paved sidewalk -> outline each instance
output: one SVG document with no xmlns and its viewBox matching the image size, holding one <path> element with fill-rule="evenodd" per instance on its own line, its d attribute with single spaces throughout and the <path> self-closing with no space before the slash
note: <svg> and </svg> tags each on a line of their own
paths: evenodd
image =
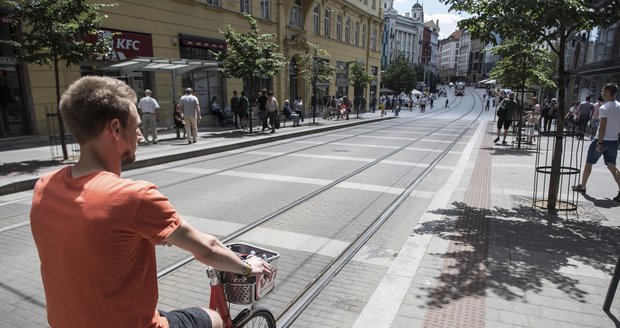
<svg viewBox="0 0 620 328">
<path fill-rule="evenodd" d="M 253 127 L 253 133 L 232 128 L 211 127 L 199 127 L 199 139 L 197 143 L 188 145 L 186 139 L 176 139 L 176 133 L 174 129 L 158 131 L 158 143 L 148 145 L 140 144 L 136 154 L 137 160 L 132 164 L 124 167 L 123 171 L 149 166 L 246 147 L 299 136 L 327 131 L 360 124 L 365 124 L 385 119 L 394 118 L 393 114 L 381 117 L 378 111 L 374 113 L 362 113 L 358 119 L 355 114 L 351 115 L 349 120 L 325 120 L 321 118 L 315 118 L 315 125 L 311 117 L 307 118 L 299 127 L 293 127 L 290 120 L 273 134 L 268 131 L 261 132 L 261 128 Z M 0 196 L 8 194 L 32 189 L 35 183 L 40 176 L 57 169 L 76 160 L 79 152 L 76 145 L 68 145 L 70 159 L 62 162 L 62 155 L 60 146 L 50 147 L 47 138 L 37 137 L 27 137 L 0 141 Z"/>
</svg>

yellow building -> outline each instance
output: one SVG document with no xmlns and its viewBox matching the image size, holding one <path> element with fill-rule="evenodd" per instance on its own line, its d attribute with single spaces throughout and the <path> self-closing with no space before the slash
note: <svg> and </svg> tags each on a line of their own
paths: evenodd
<svg viewBox="0 0 620 328">
<path fill-rule="evenodd" d="M 79 67 L 62 68 L 60 75 L 61 91 L 80 76 L 89 74 L 108 75 L 127 81 L 141 98 L 147 88 L 152 90 L 161 107 L 158 117 L 160 127 L 172 126 L 173 109 L 184 88 L 192 87 L 199 99 L 203 113 L 203 125 L 215 124 L 208 108 L 209 99 L 215 96 L 227 106 L 234 90 L 240 91 L 244 88 L 242 80 L 223 77 L 210 51 L 225 50 L 225 41 L 220 31 L 229 23 L 236 32 L 247 32 L 250 28 L 242 13 L 248 12 L 257 20 L 261 33 L 276 33 L 273 42 L 278 44 L 288 63 L 279 73 L 250 90 L 244 89 L 249 98 L 263 88 L 273 90 L 280 103 L 299 95 L 304 101 L 307 118 L 311 116 L 310 100 L 313 88 L 297 73 L 296 64 L 306 50 L 302 45 L 303 41 L 315 43 L 328 52 L 330 64 L 338 69 L 331 83 L 318 83 L 319 111 L 325 95 L 352 96 L 354 92 L 347 75 L 351 63 L 357 62 L 363 65 L 369 74 L 378 75 L 381 55 L 382 20 L 379 0 L 355 0 L 351 1 L 253 0 L 238 1 L 216 0 L 156 0 L 147 2 L 135 1 L 116 1 L 117 5 L 105 8 L 106 19 L 102 22 L 105 33 L 113 33 L 113 58 L 85 62 Z M 3 105 L 0 138 L 20 135 L 46 135 L 48 130 L 46 112 L 55 109 L 55 85 L 52 67 L 11 62 L 5 50 L 0 56 L 1 78 L 14 80 L 6 83 L 13 92 L 22 96 L 21 103 L 8 107 Z M 376 93 L 378 80 L 364 90 L 364 97 L 369 100 L 370 92 Z M 21 118 L 10 123 L 12 115 Z M 7 13 L 0 10 L 0 18 Z"/>
</svg>

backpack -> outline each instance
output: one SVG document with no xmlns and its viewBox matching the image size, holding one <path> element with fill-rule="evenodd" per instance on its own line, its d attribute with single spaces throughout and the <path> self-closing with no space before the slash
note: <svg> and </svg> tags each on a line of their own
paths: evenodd
<svg viewBox="0 0 620 328">
<path fill-rule="evenodd" d="M 503 119 L 505 117 L 506 113 L 506 108 L 503 102 L 502 103 L 498 109 L 497 111 L 497 115 L 498 117 Z"/>
</svg>

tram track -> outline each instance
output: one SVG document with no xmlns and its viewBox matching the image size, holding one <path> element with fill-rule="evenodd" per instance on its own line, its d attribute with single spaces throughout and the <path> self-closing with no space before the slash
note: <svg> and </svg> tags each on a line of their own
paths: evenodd
<svg viewBox="0 0 620 328">
<path fill-rule="evenodd" d="M 396 210 L 412 193 L 415 189 L 433 170 L 438 164 L 470 130 L 475 123 L 471 123 L 468 127 L 463 129 L 449 144 L 445 149 L 437 154 L 428 166 L 420 172 L 407 188 L 390 203 L 376 219 L 371 222 L 346 248 L 331 261 L 319 275 L 298 294 L 296 298 L 288 302 L 289 306 L 277 315 L 278 327 L 289 327 L 295 320 L 332 279 L 351 259 L 392 215 Z M 229 234 L 221 239 L 225 243 L 231 242 L 236 238 L 289 211 L 317 196 L 354 177 L 392 156 L 410 147 L 421 140 L 444 128 L 453 124 L 475 111 L 477 100 L 467 112 L 441 127 L 429 131 L 422 136 L 393 150 L 371 162 L 364 165 L 342 177 L 275 210 L 261 218 Z M 194 261 L 193 257 L 189 256 L 180 261 L 169 266 L 158 272 L 158 278 L 162 279 Z M 482 115 L 484 111 L 480 110 L 473 122 Z M 481 100 L 478 94 L 477 99 Z"/>
<path fill-rule="evenodd" d="M 265 157 L 258 161 L 251 161 L 243 165 L 229 167 L 228 170 L 221 170 L 221 172 L 230 171 L 252 165 L 257 162 L 263 162 L 272 159 L 279 158 L 313 148 L 341 142 L 347 139 L 359 137 L 366 134 L 384 130 L 388 131 L 396 129 L 400 126 L 404 126 L 416 122 L 428 120 L 435 117 L 441 118 L 441 116 L 449 111 L 451 111 L 461 103 L 463 98 L 456 98 L 448 111 L 442 109 L 429 113 L 429 111 L 424 115 L 419 115 L 408 118 L 405 124 L 385 124 L 392 122 L 381 123 L 382 127 L 377 129 L 369 129 L 361 133 L 354 133 L 345 137 L 339 137 L 333 140 L 322 142 L 316 146 L 299 148 L 295 151 L 286 153 L 273 157 Z M 287 206 L 275 210 L 263 216 L 262 218 L 264 222 L 254 222 L 234 232 L 221 239 L 225 241 L 231 241 L 246 233 L 251 231 L 265 223 L 270 221 L 269 217 L 274 218 L 294 209 L 314 198 L 323 194 L 346 181 L 343 177 L 331 182 L 328 186 L 324 186 L 303 197 L 298 198 L 292 202 L 288 202 Z M 27 233 L 27 231 L 21 229 L 28 229 L 29 222 L 25 221 L 14 224 L 10 224 L 5 227 L 0 228 L 0 233 L 7 234 L 14 232 L 21 234 Z M 28 196 L 1 203 L 0 206 L 12 207 L 9 205 L 21 202 L 20 207 L 32 198 Z M 208 159 L 201 159 L 197 161 L 187 160 L 183 160 L 183 165 L 200 165 L 206 163 L 211 160 L 216 160 L 210 155 Z M 166 267 L 170 272 L 164 274 L 160 277 L 160 281 L 162 281 L 171 274 L 184 267 L 191 262 L 191 260 L 177 268 L 172 269 L 172 265 Z M 382 160 L 378 159 L 372 163 L 368 163 L 355 170 L 361 173 L 377 165 Z M 422 134 L 410 143 L 412 145 L 434 133 L 437 129 L 429 129 L 427 132 Z M 176 182 L 169 184 L 159 184 L 163 194 L 166 194 L 167 189 L 178 185 Z M 132 175 L 132 179 L 155 171 L 144 170 Z M 204 175 L 194 176 L 186 181 L 193 181 L 199 178 L 206 177 L 216 174 L 216 172 Z M 471 110 L 448 123 L 444 125 L 453 124 L 470 113 Z M 334 134 L 344 134 L 345 129 L 341 129 L 334 132 Z M 232 154 L 224 154 L 224 156 L 218 156 L 218 158 L 237 155 L 238 153 Z M 309 140 L 315 136 L 305 138 L 296 138 L 296 140 Z M 256 151 L 269 148 L 270 147 L 252 148 Z M 402 151 L 408 147 L 399 147 L 395 149 Z M 380 157 L 384 160 L 388 158 L 389 154 Z M 433 169 L 428 169 L 426 174 L 430 173 Z M 389 153 L 397 154 L 399 151 L 394 151 Z M 412 129 L 408 126 L 402 130 Z M 164 273 L 163 269 L 158 273 Z M 20 213 L 16 215 L 23 217 Z M 163 166 L 164 171 L 167 168 Z M 459 141 L 451 141 L 455 143 Z M 282 259 L 286 260 L 286 256 Z M 427 130 L 423 128 L 420 130 Z M 322 135 L 329 135 L 327 133 Z"/>
<path fill-rule="evenodd" d="M 390 157 L 398 153 L 438 131 L 440 129 L 434 129 L 422 136 L 374 160 L 318 189 L 299 198 L 279 208 L 235 231 L 219 239 L 223 242 L 227 243 L 261 225 L 307 201 L 343 182 L 363 172 Z M 321 147 L 344 140 L 375 132 L 392 128 L 406 123 L 397 123 L 387 127 L 383 127 L 369 131 L 368 130 L 324 143 L 301 148 L 297 150 L 266 158 L 215 171 L 200 175 L 194 176 L 183 181 L 185 182 L 192 181 L 196 179 L 221 174 L 226 171 L 232 171 L 261 162 L 287 156 L 314 148 Z M 190 255 L 158 271 L 158 279 L 162 279 L 173 272 L 194 261 L 194 257 Z M 470 113 L 469 111 L 455 119 L 450 124 L 456 122 Z M 177 182 L 166 185 L 160 186 L 160 189 L 172 186 L 178 184 Z M 268 147 L 260 147 L 254 151 L 258 151 Z M 423 119 L 428 120 L 431 116 L 424 116 Z M 199 161 L 200 164 L 211 159 Z M 407 121 L 408 124 L 416 119 Z M 436 117 L 443 113 L 437 113 Z M 461 97 L 459 102 L 463 101 Z"/>
<path fill-rule="evenodd" d="M 323 143 L 305 147 L 301 147 L 296 150 L 270 157 L 243 163 L 223 169 L 210 172 L 205 174 L 193 176 L 187 179 L 178 180 L 172 183 L 158 185 L 158 189 L 163 191 L 167 188 L 187 183 L 197 179 L 204 178 L 222 173 L 228 171 L 236 170 L 248 166 L 253 165 L 266 160 L 270 160 L 291 155 L 291 154 L 298 153 L 314 148 L 320 147 L 330 143 L 337 143 L 340 141 L 357 137 L 366 134 L 383 130 L 388 130 L 404 123 L 395 123 L 395 124 L 368 131 L 364 131 L 354 135 L 346 136 L 333 140 L 328 143 Z M 427 115 L 420 114 L 406 122 L 413 122 L 431 119 L 435 117 L 443 115 L 457 106 L 462 102 L 462 97 L 456 97 L 451 104 L 450 109 L 446 110 L 438 110 Z M 194 160 L 186 160 L 184 165 L 197 165 L 206 163 L 224 158 L 239 155 L 236 153 L 228 153 L 220 156 L 208 156 L 210 158 Z M 2 227 L 0 223 L 0 233 L 5 233 L 23 227 L 30 225 L 28 221 L 23 222 L 10 223 L 6 226 Z M 0 207 L 17 203 L 32 200 L 30 196 L 0 203 Z M 267 145 L 253 149 L 256 152 L 273 147 L 273 143 L 268 143 Z M 339 134 L 343 132 L 356 127 L 348 127 L 350 128 L 340 129 L 324 135 Z M 132 175 L 133 180 L 143 175 L 150 174 L 149 169 L 146 172 Z M 311 135 L 297 140 L 301 141 L 311 139 L 316 137 L 316 135 Z"/>
</svg>

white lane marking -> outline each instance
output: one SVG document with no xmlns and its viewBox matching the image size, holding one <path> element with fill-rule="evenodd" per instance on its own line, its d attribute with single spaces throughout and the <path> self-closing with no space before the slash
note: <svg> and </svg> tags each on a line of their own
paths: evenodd
<svg viewBox="0 0 620 328">
<path fill-rule="evenodd" d="M 402 194 L 405 190 L 405 188 L 392 187 L 388 186 L 381 186 L 377 185 L 367 184 L 348 182 L 343 182 L 339 184 L 338 183 L 337 187 L 347 189 L 352 189 L 366 191 L 370 191 L 391 194 L 398 195 Z"/>
<path fill-rule="evenodd" d="M 324 186 L 332 182 L 334 180 L 311 178 L 306 178 L 294 176 L 267 174 L 249 172 L 233 171 L 224 171 L 217 174 L 219 175 L 230 176 L 256 179 L 263 180 L 300 183 Z"/>
<path fill-rule="evenodd" d="M 357 328 L 368 327 L 389 327 L 396 316 L 408 289 L 433 238 L 433 234 L 418 234 L 414 232 L 407 240 L 385 276 L 378 286 L 353 326 Z M 481 121 L 474 134 L 467 144 L 455 169 L 444 185 L 430 202 L 425 212 L 413 231 L 418 231 L 425 223 L 441 219 L 443 215 L 430 213 L 429 210 L 434 209 L 446 208 L 452 195 L 462 178 L 467 167 L 476 142 L 480 137 L 487 123 L 486 121 Z"/>
<path fill-rule="evenodd" d="M 284 182 L 299 183 L 323 186 L 328 185 L 336 180 L 308 178 L 305 178 L 293 176 L 266 174 L 249 172 L 233 171 L 226 171 L 215 174 L 220 175 L 245 178 L 249 178 L 263 180 Z M 336 185 L 337 188 L 349 189 L 385 193 L 398 195 L 402 193 L 405 189 L 396 187 L 350 182 L 343 182 Z M 199 169 L 185 170 L 185 168 L 175 168 L 173 167 L 166 170 L 172 172 L 177 172 L 199 174 L 205 174 Z M 412 197 L 427 198 L 432 198 L 435 192 L 427 191 L 418 191 L 411 194 Z M 206 172 L 213 170 L 204 170 Z"/>
<path fill-rule="evenodd" d="M 173 172 L 182 173 L 186 173 L 202 175 L 211 174 L 215 173 L 220 171 L 221 170 L 209 169 L 194 168 L 192 167 L 180 166 L 178 167 L 172 167 L 164 168 L 164 170 Z"/>
<path fill-rule="evenodd" d="M 260 227 L 258 227 L 238 237 L 239 241 L 250 243 L 255 243 L 278 248 L 319 254 L 323 256 L 334 257 L 344 250 L 349 244 L 349 242 L 293 232 Z M 246 225 L 225 221 L 209 219 L 186 215 L 181 214 L 181 217 L 199 230 L 211 234 L 225 236 L 231 234 Z M 370 264 L 389 267 L 393 260 L 392 250 L 377 250 L 365 246 L 358 253 L 354 260 Z"/>
</svg>

